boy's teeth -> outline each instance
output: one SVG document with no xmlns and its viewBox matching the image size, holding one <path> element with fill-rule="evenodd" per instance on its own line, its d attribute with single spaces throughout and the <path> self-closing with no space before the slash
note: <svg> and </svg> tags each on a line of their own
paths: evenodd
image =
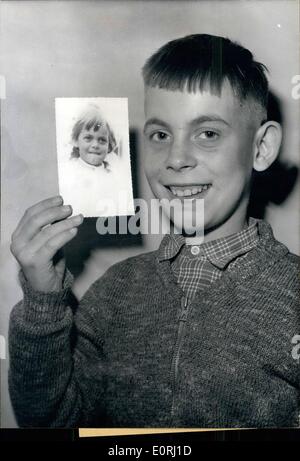
<svg viewBox="0 0 300 461">
<path fill-rule="evenodd" d="M 191 188 L 186 188 L 186 189 L 174 187 L 175 186 L 170 186 L 170 188 L 173 194 L 179 197 L 184 197 L 188 196 L 195 195 L 202 192 L 203 190 L 207 190 L 209 186 L 210 185 L 204 185 L 202 186 L 195 186 Z"/>
</svg>

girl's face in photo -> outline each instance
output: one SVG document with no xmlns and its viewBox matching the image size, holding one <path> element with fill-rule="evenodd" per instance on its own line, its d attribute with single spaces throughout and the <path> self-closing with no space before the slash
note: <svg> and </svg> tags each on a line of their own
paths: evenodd
<svg viewBox="0 0 300 461">
<path fill-rule="evenodd" d="M 80 158 L 87 163 L 93 166 L 100 166 L 103 162 L 108 153 L 109 144 L 109 140 L 108 131 L 105 125 L 97 125 L 88 130 L 84 128 L 79 135 L 76 145 L 79 150 Z"/>
</svg>

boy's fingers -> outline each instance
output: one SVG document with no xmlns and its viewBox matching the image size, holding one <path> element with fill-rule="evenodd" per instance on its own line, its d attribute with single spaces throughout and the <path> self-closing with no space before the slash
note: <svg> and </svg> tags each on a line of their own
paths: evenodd
<svg viewBox="0 0 300 461">
<path fill-rule="evenodd" d="M 33 257 L 38 260 L 38 256 L 37 255 L 44 246 L 47 246 L 48 242 L 63 233 L 77 227 L 82 223 L 83 219 L 82 215 L 78 215 L 73 217 L 56 223 L 45 228 L 34 237 L 26 247 L 25 246 L 23 254 L 28 253 L 32 255 L 36 255 Z M 62 247 L 57 247 L 56 250 L 57 251 Z"/>
<path fill-rule="evenodd" d="M 72 208 L 68 206 L 61 206 L 57 207 L 52 207 L 40 212 L 33 215 L 25 221 L 22 227 L 20 227 L 18 235 L 14 235 L 14 238 L 18 240 L 17 245 L 21 248 L 26 245 L 31 240 L 41 232 L 42 228 L 60 220 L 65 220 L 72 212 Z"/>
<path fill-rule="evenodd" d="M 63 200 L 61 196 L 55 196 L 41 201 L 32 206 L 26 210 L 13 234 L 14 237 L 17 237 L 23 229 L 23 226 L 35 215 L 48 209 L 48 208 L 55 207 L 59 206 L 63 204 Z"/>
<path fill-rule="evenodd" d="M 44 261 L 48 261 L 52 260 L 57 251 L 61 248 L 67 243 L 77 234 L 78 228 L 74 227 L 56 235 L 45 243 L 40 249 L 37 255 L 39 259 Z"/>
</svg>

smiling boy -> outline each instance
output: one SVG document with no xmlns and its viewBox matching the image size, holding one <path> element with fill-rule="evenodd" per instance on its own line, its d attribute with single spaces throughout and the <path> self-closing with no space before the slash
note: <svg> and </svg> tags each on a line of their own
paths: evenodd
<svg viewBox="0 0 300 461">
<path fill-rule="evenodd" d="M 187 205 L 183 233 L 166 235 L 157 251 L 130 258 L 113 266 L 88 290 L 75 313 L 69 308 L 70 274 L 64 275 L 64 265 L 56 266 L 52 259 L 60 248 L 75 235 L 80 218 L 65 219 L 73 212 L 62 206 L 62 201 L 57 198 L 38 203 L 26 212 L 13 236 L 12 250 L 22 267 L 21 279 L 25 298 L 13 309 L 10 325 L 10 393 L 19 423 L 23 426 L 196 427 L 297 427 L 299 423 L 299 365 L 291 356 L 291 342 L 299 327 L 299 259 L 274 238 L 271 228 L 266 222 L 247 217 L 252 171 L 264 171 L 275 159 L 280 148 L 281 130 L 279 123 L 267 120 L 268 85 L 263 66 L 255 61 L 249 51 L 225 38 L 206 35 L 192 35 L 168 43 L 149 59 L 143 69 L 145 85 L 145 171 L 155 198 L 171 200 L 177 198 Z M 204 242 L 200 244 L 189 235 L 188 223 L 195 199 L 204 199 Z M 172 217 L 175 229 L 181 225 L 175 213 Z M 76 341 L 70 344 L 71 331 L 75 333 Z"/>
</svg>

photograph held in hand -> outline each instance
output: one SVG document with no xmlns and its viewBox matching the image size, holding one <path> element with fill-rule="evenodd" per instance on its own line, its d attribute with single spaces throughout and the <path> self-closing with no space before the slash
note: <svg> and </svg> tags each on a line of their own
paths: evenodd
<svg viewBox="0 0 300 461">
<path fill-rule="evenodd" d="M 58 168 L 59 192 L 66 202 L 72 205 L 74 213 L 81 213 L 86 217 L 115 216 L 126 216 L 134 213 L 130 164 L 128 113 L 127 98 L 56 98 L 56 125 Z"/>
</svg>

